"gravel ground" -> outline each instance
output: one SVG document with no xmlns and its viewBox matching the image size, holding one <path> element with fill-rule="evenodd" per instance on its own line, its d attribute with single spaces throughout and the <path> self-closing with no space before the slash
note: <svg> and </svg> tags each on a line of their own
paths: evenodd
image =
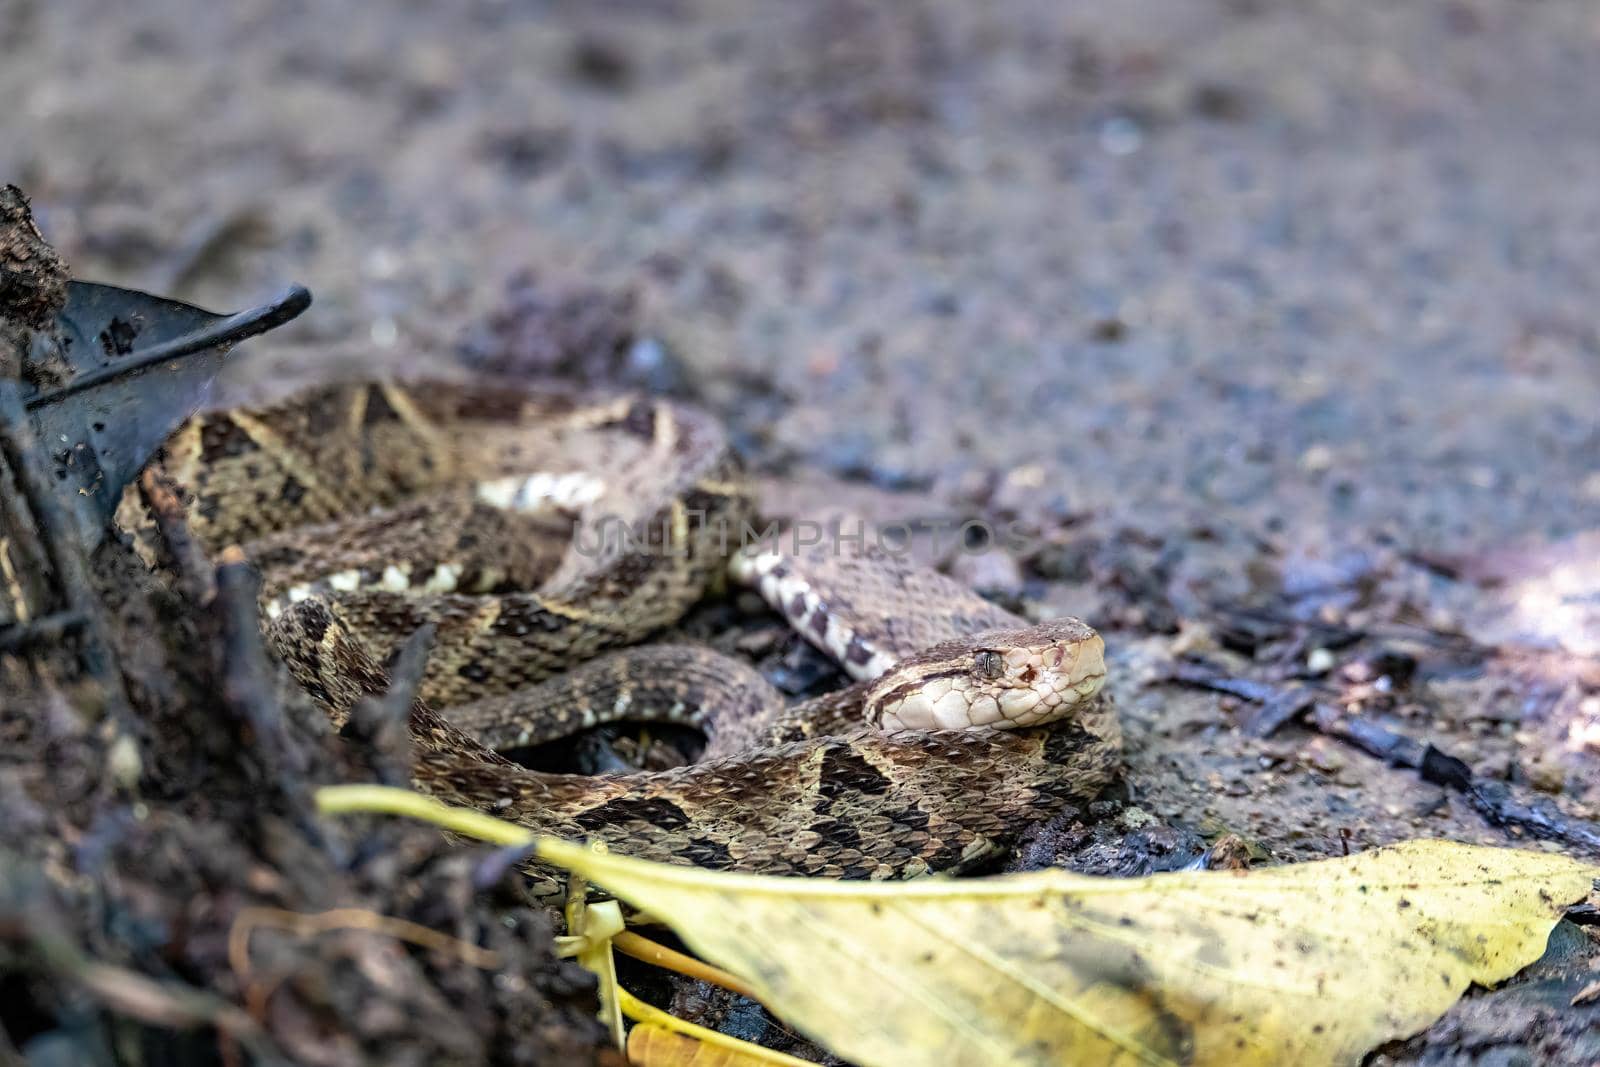
<svg viewBox="0 0 1600 1067">
<path fill-rule="evenodd" d="M 1042 532 L 1023 552 L 949 560 L 959 573 L 1034 610 L 1079 612 L 1107 629 L 1131 739 L 1126 802 L 1187 833 L 1235 832 L 1284 860 L 1422 834 L 1498 843 L 1514 840 L 1443 789 L 1294 726 L 1265 741 L 1243 737 L 1232 701 L 1160 683 L 1176 652 L 1202 653 L 1225 670 L 1283 677 L 1308 664 L 1341 696 L 1464 758 L 1479 774 L 1535 790 L 1580 816 L 1600 794 L 1600 563 L 1600 331 L 1593 313 L 1600 249 L 1600 16 L 1592 5 L 1144 0 L 1116 5 L 821 2 L 482 3 L 378 6 L 151 1 L 123 19 L 86 0 L 14 0 L 0 9 L 0 175 L 27 188 L 45 231 L 77 273 L 232 309 L 295 279 L 316 292 L 313 312 L 256 348 L 231 385 L 368 366 L 564 360 L 573 345 L 603 348 L 629 374 L 657 374 L 727 418 L 769 484 L 773 512 L 798 516 L 845 493 L 868 515 L 1025 516 Z M 1457 1020 L 1393 1055 L 1425 1062 L 1472 1062 L 1487 1047 L 1540 1056 L 1502 1006 L 1489 1035 Z M 1241 606 L 1281 615 L 1277 632 L 1243 652 L 1230 628 Z M 1409 686 L 1371 665 L 1392 645 L 1421 664 Z M 1311 620 L 1355 629 L 1364 642 L 1329 657 Z M 1461 634 L 1478 642 L 1464 666 L 1438 651 Z M 1583 1059 L 1576 1036 L 1541 1063 Z M 534 352 L 554 321 L 567 344 Z"/>
</svg>

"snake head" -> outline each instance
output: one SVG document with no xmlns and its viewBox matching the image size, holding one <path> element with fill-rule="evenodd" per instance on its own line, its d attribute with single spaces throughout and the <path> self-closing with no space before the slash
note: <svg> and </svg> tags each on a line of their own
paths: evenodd
<svg viewBox="0 0 1600 1067">
<path fill-rule="evenodd" d="M 901 661 L 872 685 L 866 700 L 867 719 L 887 731 L 963 729 L 977 727 L 1015 728 L 1039 725 L 1069 717 L 1095 697 L 1105 680 L 1104 640 L 1091 628 L 1077 619 L 1063 618 L 1023 629 L 988 631 L 941 643 Z"/>
</svg>

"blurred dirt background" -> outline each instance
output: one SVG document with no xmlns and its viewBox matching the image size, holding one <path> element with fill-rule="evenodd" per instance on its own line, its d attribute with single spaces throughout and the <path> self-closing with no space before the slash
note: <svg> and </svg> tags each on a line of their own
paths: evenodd
<svg viewBox="0 0 1600 1067">
<path fill-rule="evenodd" d="M 1314 687 L 1324 700 L 1436 744 L 1491 779 L 1584 818 L 1600 796 L 1600 326 L 1592 309 L 1600 275 L 1600 12 L 1588 4 L 1429 0 L 1403 5 L 1257 0 L 725 3 L 714 0 L 356 5 L 152 0 L 125 14 L 86 0 L 3 0 L 0 15 L 0 176 L 28 191 L 41 227 L 79 277 L 134 286 L 227 311 L 298 280 L 317 294 L 310 314 L 252 348 L 225 393 L 362 368 L 488 365 L 642 385 L 694 398 L 728 420 L 767 485 L 770 512 L 797 517 L 844 500 L 870 516 L 1025 518 L 1038 534 L 1018 551 L 943 552 L 956 574 L 1032 613 L 1080 613 L 1108 633 L 1129 740 L 1129 780 L 1105 819 L 1046 829 L 1019 860 L 1128 871 L 1179 862 L 1227 831 L 1264 857 L 1301 860 L 1417 835 L 1558 848 L 1491 825 L 1456 793 L 1291 723 L 1267 738 L 1245 736 L 1250 702 L 1164 683 L 1177 656 L 1201 657 L 1218 674 Z M 1589 1009 L 1566 1009 L 1594 951 L 1580 932 L 1521 997 L 1479 998 L 1379 1062 L 1584 1063 L 1600 1052 Z"/>
</svg>

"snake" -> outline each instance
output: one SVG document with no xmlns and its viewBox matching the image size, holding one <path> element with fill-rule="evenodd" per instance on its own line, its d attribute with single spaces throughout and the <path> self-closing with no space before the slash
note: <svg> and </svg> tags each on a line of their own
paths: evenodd
<svg viewBox="0 0 1600 1067">
<path fill-rule="evenodd" d="M 880 879 L 966 871 L 1000 856 L 1023 829 L 1096 797 L 1118 774 L 1121 734 L 1104 682 L 1104 641 L 1073 617 L 1029 623 L 944 575 L 876 545 L 794 546 L 756 521 L 754 487 L 718 421 L 696 408 L 671 400 L 485 377 L 460 380 L 367 381 L 313 386 L 267 404 L 201 412 L 173 434 L 152 463 L 184 500 L 192 535 L 213 555 L 234 546 L 260 571 L 262 623 L 269 647 L 339 729 L 363 704 L 387 693 L 400 652 L 421 629 L 432 635 L 408 720 L 411 784 L 421 792 L 562 838 L 587 839 L 642 859 L 753 873 Z M 750 587 L 853 680 L 844 688 L 796 703 L 785 698 L 751 663 L 698 644 L 659 638 L 707 595 L 732 583 Z M 591 775 L 533 771 L 505 753 L 614 721 L 669 721 L 698 728 L 708 739 L 701 758 L 682 767 Z"/>
</svg>

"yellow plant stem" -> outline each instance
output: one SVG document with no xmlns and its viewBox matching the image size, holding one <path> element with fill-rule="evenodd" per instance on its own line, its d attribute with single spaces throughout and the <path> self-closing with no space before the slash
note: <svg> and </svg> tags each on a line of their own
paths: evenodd
<svg viewBox="0 0 1600 1067">
<path fill-rule="evenodd" d="M 671 949 L 631 931 L 622 931 L 612 939 L 613 946 L 625 955 L 690 977 L 708 982 L 750 999 L 760 1001 L 759 996 L 749 984 L 731 973 L 695 958 Z"/>
<path fill-rule="evenodd" d="M 588 905 L 583 898 L 587 886 L 575 886 L 574 900 L 569 901 L 567 912 L 569 929 L 580 934 L 586 945 L 575 955 L 579 964 L 597 976 L 600 1007 L 599 1017 L 611 1033 L 619 1051 L 626 1051 L 625 1035 L 619 997 L 620 989 L 617 979 L 611 939 L 622 931 L 624 923 L 620 906 L 616 901 L 606 901 Z"/>
<path fill-rule="evenodd" d="M 419 819 L 456 833 L 503 846 L 526 845 L 536 840 L 534 833 L 515 824 L 464 808 L 452 807 L 430 797 L 401 788 L 369 785 L 338 785 L 319 788 L 316 792 L 316 803 L 319 811 L 325 814 L 393 814 Z"/>
</svg>

